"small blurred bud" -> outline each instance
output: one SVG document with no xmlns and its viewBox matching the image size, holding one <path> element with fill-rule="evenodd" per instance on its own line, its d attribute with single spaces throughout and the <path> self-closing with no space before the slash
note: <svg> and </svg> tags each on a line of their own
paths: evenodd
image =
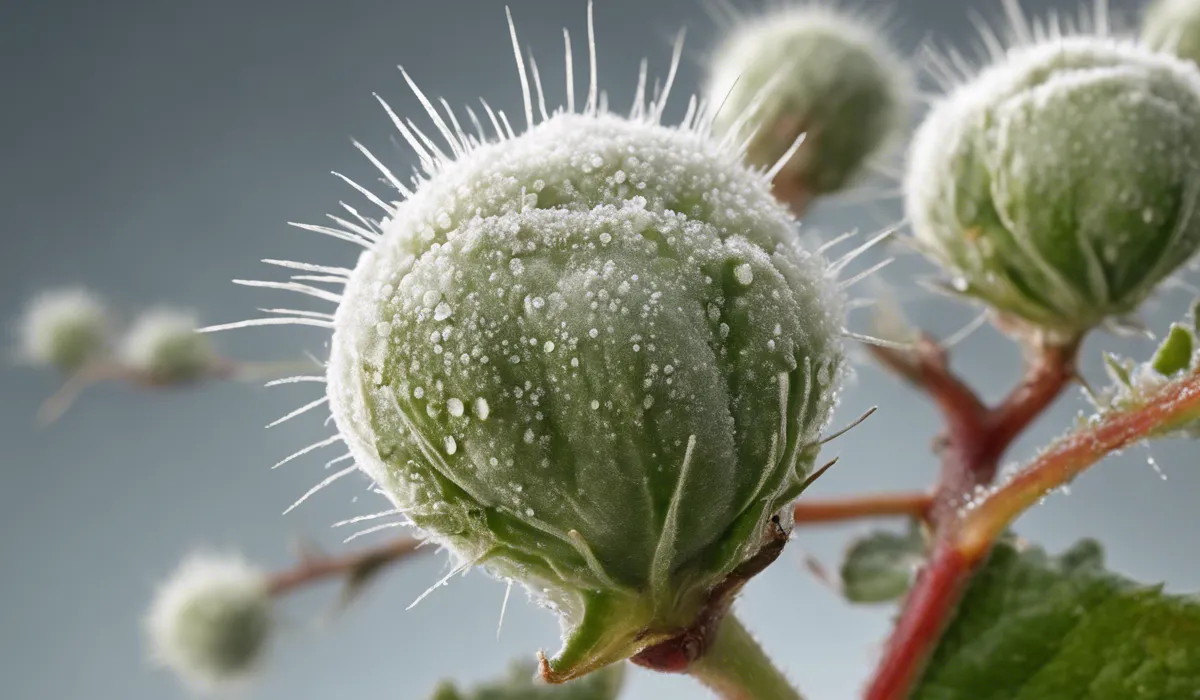
<svg viewBox="0 0 1200 700">
<path fill-rule="evenodd" d="M 777 10 L 738 26 L 717 50 L 711 62 L 711 74 L 707 91 L 710 99 L 722 105 L 713 125 L 718 135 L 735 130 L 741 138 L 750 138 L 747 156 L 749 163 L 769 168 L 784 157 L 803 132 L 806 139 L 775 178 L 776 189 L 792 194 L 811 196 L 840 190 L 860 171 L 865 160 L 898 132 L 906 117 L 911 78 L 902 60 L 894 54 L 882 32 L 868 22 L 818 4 Z"/>
<path fill-rule="evenodd" d="M 153 383 L 172 384 L 189 382 L 204 376 L 214 365 L 217 358 L 207 335 L 198 333 L 196 319 L 190 314 L 168 309 L 156 309 L 143 314 L 127 332 L 120 348 L 120 359 L 125 367 L 138 373 Z"/>
<path fill-rule="evenodd" d="M 1190 61 L 1200 63 L 1200 0 L 1159 0 L 1150 5 L 1145 15 L 1142 32 L 1142 42 L 1154 49 L 1168 52 Z"/>
<path fill-rule="evenodd" d="M 80 288 L 46 291 L 32 300 L 21 325 L 20 352 L 23 359 L 39 366 L 50 367 L 66 372 L 75 372 L 91 361 L 103 355 L 107 348 L 109 332 L 109 321 L 103 304 L 92 293 Z"/>
<path fill-rule="evenodd" d="M 153 660 L 177 673 L 187 684 L 202 690 L 211 690 L 246 680 L 256 670 L 269 642 L 273 623 L 272 606 L 265 574 L 240 558 L 207 554 L 193 554 L 188 557 L 161 587 L 153 602 L 146 620 L 146 626 Z"/>
</svg>

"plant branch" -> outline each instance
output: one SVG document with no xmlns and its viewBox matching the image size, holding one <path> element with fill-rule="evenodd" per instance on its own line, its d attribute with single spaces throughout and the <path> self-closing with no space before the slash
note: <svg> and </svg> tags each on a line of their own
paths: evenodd
<svg viewBox="0 0 1200 700">
<path fill-rule="evenodd" d="M 724 617 L 708 652 L 689 666 L 688 673 L 715 692 L 723 700 L 802 700 L 802 696 L 794 689 L 784 674 L 775 667 L 752 636 L 733 615 L 729 614 Z"/>
<path fill-rule="evenodd" d="M 902 700 L 917 679 L 926 658 L 954 612 L 970 575 L 983 561 L 1007 526 L 1049 492 L 1063 485 L 1111 453 L 1200 418 L 1200 372 L 1163 386 L 1136 406 L 1104 414 L 1098 421 L 1061 439 L 959 517 L 954 527 L 946 531 L 910 593 L 883 660 L 865 697 L 869 700 Z"/>
<path fill-rule="evenodd" d="M 928 516 L 936 531 L 932 554 L 906 599 L 900 617 L 866 694 L 867 700 L 902 700 L 920 675 L 979 559 L 966 557 L 957 545 L 963 507 L 994 480 L 999 462 L 1012 442 L 1058 397 L 1074 377 L 1078 341 L 1056 346 L 1032 345 L 1025 346 L 1026 371 L 1017 386 L 995 407 L 987 407 L 975 392 L 952 372 L 945 352 L 931 337 L 923 336 L 909 349 L 871 348 L 884 365 L 927 393 L 941 410 L 947 427 L 939 439 L 941 470 Z M 990 539 L 981 551 L 990 549 Z"/>
<path fill-rule="evenodd" d="M 268 583 L 268 590 L 272 596 L 282 596 L 310 584 L 334 577 L 348 577 L 376 571 L 381 567 L 401 561 L 417 552 L 422 541 L 409 537 L 403 537 L 388 541 L 376 547 L 338 556 L 308 555 L 296 567 L 270 575 Z"/>
<path fill-rule="evenodd" d="M 1002 402 L 989 408 L 968 385 L 952 372 L 946 351 L 927 335 L 923 335 L 908 349 L 872 347 L 871 351 L 882 364 L 930 396 L 943 414 L 946 427 L 938 442 L 942 459 L 941 472 L 930 513 L 931 522 L 939 525 L 947 521 L 978 488 L 992 483 L 1000 459 L 1011 444 L 1062 392 L 1075 375 L 1074 361 L 1078 350 L 1078 342 L 1057 346 L 1035 346 L 1026 349 L 1026 370 L 1022 379 Z"/>
<path fill-rule="evenodd" d="M 992 544 L 1015 519 L 1049 492 L 1069 482 L 1081 473 L 1110 454 L 1155 436 L 1160 436 L 1185 423 L 1200 420 L 1200 373 L 1194 373 L 1157 389 L 1135 407 L 1110 412 L 1086 427 L 1060 439 L 962 516 L 955 533 L 954 545 L 963 557 L 971 564 L 980 563 L 990 550 Z"/>
<path fill-rule="evenodd" d="M 926 520 L 933 502 L 932 494 L 924 492 L 899 492 L 873 495 L 820 499 L 807 499 L 799 501 L 794 507 L 793 516 L 795 525 L 832 523 L 855 519 L 892 516 L 907 517 L 917 520 Z"/>
</svg>

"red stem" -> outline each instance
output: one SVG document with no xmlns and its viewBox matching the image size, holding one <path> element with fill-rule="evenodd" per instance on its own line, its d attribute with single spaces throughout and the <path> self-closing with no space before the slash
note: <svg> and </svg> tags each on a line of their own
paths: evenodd
<svg viewBox="0 0 1200 700">
<path fill-rule="evenodd" d="M 831 523 L 869 517 L 900 516 L 926 521 L 933 501 L 932 495 L 924 492 L 902 492 L 864 496 L 854 496 L 841 498 L 813 499 L 802 500 L 795 505 L 793 511 L 794 525 Z"/>
<path fill-rule="evenodd" d="M 892 700 L 905 697 L 923 672 L 927 656 L 936 645 L 948 620 L 949 614 L 956 607 L 973 569 L 957 549 L 946 542 L 940 542 L 920 574 L 905 602 L 903 612 L 895 627 L 886 653 L 864 695 L 864 700 Z"/>
<path fill-rule="evenodd" d="M 278 572 L 271 576 L 268 583 L 268 590 L 272 596 L 285 595 L 306 585 L 331 577 L 345 576 L 365 567 L 381 566 L 400 561 L 416 552 L 421 542 L 415 538 L 405 537 L 386 542 L 377 547 L 339 556 L 308 556 L 294 568 Z"/>
<path fill-rule="evenodd" d="M 987 407 L 969 387 L 951 371 L 945 351 L 928 337 L 923 337 L 909 350 L 871 348 L 879 361 L 930 395 L 943 414 L 946 428 L 938 443 L 941 450 L 941 473 L 928 515 L 935 528 L 935 543 L 930 560 L 913 585 L 881 661 L 864 697 L 868 700 L 903 700 L 919 676 L 971 575 L 975 561 L 968 561 L 954 545 L 962 506 L 981 487 L 992 483 L 1000 459 L 1016 437 L 1059 396 L 1075 375 L 1074 362 L 1079 343 L 1053 347 L 1037 347 L 1027 353 L 1027 371 L 1018 386 L 996 407 Z"/>
</svg>

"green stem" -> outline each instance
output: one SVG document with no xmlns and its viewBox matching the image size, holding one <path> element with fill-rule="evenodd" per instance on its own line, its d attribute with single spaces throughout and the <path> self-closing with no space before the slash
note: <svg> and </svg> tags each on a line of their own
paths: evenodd
<svg viewBox="0 0 1200 700">
<path fill-rule="evenodd" d="M 710 649 L 688 667 L 688 673 L 706 685 L 724 700 L 804 700 L 781 671 L 776 668 L 752 636 L 731 613 L 724 618 Z"/>
</svg>

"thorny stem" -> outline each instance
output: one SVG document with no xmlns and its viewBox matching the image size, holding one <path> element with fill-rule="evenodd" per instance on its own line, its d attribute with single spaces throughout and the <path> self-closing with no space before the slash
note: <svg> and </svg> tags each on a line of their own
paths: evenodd
<svg viewBox="0 0 1200 700">
<path fill-rule="evenodd" d="M 798 502 L 794 507 L 793 512 L 794 524 L 801 525 L 831 523 L 854 519 L 890 516 L 907 517 L 916 520 L 927 520 L 933 501 L 932 495 L 925 492 L 898 492 L 874 495 L 819 499 L 808 499 Z"/>
<path fill-rule="evenodd" d="M 1063 485 L 1111 453 L 1168 430 L 1184 422 L 1200 419 L 1200 373 L 1196 373 L 1163 387 L 1133 408 L 1108 413 L 1092 424 L 1061 439 L 961 516 L 955 526 L 940 540 L 908 598 L 885 657 L 865 697 L 869 700 L 899 700 L 905 697 L 922 670 L 923 662 L 952 616 L 970 575 L 985 559 L 995 541 L 1013 520 L 1053 489 Z"/>
<path fill-rule="evenodd" d="M 282 596 L 310 584 L 334 577 L 348 577 L 358 574 L 370 573 L 381 567 L 403 560 L 417 551 L 422 541 L 409 537 L 403 537 L 388 541 L 376 547 L 340 556 L 307 556 L 295 567 L 275 573 L 269 577 L 268 590 L 272 596 Z"/>
<path fill-rule="evenodd" d="M 956 530 L 955 547 L 970 564 L 978 563 L 986 556 L 992 543 L 1010 523 L 1049 492 L 1069 482 L 1085 470 L 1112 453 L 1154 436 L 1159 436 L 1184 423 L 1200 419 L 1200 373 L 1193 374 L 1163 386 L 1134 407 L 1105 414 L 1092 424 L 1060 439 L 963 515 Z"/>
<path fill-rule="evenodd" d="M 1026 345 L 1026 370 L 1022 381 L 997 405 L 989 408 L 974 391 L 951 371 L 946 353 L 933 339 L 923 335 L 911 349 L 872 348 L 872 352 L 887 367 L 927 393 L 938 406 L 945 420 L 945 431 L 938 439 L 942 467 L 928 515 L 936 536 L 932 556 L 914 584 L 865 697 L 869 700 L 903 700 L 916 680 L 959 599 L 978 559 L 968 560 L 956 546 L 963 508 L 980 488 L 988 486 L 995 477 L 999 461 L 1012 442 L 1060 395 L 1074 377 L 1078 341 L 1056 346 Z M 983 547 L 983 553 L 990 549 L 991 539 Z"/>
<path fill-rule="evenodd" d="M 752 636 L 733 615 L 729 614 L 724 617 L 708 652 L 689 667 L 688 673 L 711 689 L 723 700 L 803 700 L 782 672 L 776 668 Z"/>
</svg>

